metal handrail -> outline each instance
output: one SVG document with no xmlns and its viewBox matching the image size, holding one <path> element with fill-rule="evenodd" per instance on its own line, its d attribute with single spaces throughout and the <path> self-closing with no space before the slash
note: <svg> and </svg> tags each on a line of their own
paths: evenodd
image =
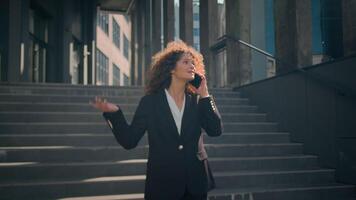
<svg viewBox="0 0 356 200">
<path fill-rule="evenodd" d="M 226 44 L 229 39 L 235 42 L 242 44 L 247 47 L 262 54 L 275 60 L 276 61 L 289 66 L 293 66 L 293 70 L 291 70 L 288 72 L 296 71 L 300 72 L 307 77 L 308 77 L 319 82 L 328 87 L 331 88 L 335 89 L 338 93 L 339 94 L 343 96 L 348 96 L 354 98 L 356 98 L 356 92 L 351 89 L 336 82 L 325 78 L 318 75 L 317 74 L 308 72 L 308 71 L 301 67 L 297 64 L 294 65 L 274 56 L 271 54 L 249 43 L 229 35 L 223 35 L 217 39 L 217 42 L 213 45 L 210 48 L 211 51 L 216 52 L 220 51 L 225 48 L 226 48 Z M 295 70 L 294 67 L 298 67 Z"/>
</svg>

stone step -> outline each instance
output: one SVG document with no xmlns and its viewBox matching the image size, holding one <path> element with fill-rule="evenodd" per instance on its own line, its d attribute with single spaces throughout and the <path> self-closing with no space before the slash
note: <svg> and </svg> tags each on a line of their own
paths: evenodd
<svg viewBox="0 0 356 200">
<path fill-rule="evenodd" d="M 96 122 L 102 122 L 104 119 L 101 112 L 0 112 L 0 122 L 50 122 L 85 122 L 89 123 Z M 222 121 L 225 122 L 266 122 L 266 114 L 260 113 L 245 113 L 241 114 L 233 113 L 221 113 Z M 124 113 L 126 119 L 131 122 L 135 113 L 129 112 L 131 113 Z"/>
<path fill-rule="evenodd" d="M 130 194 L 114 195 L 104 195 L 96 196 L 98 195 L 92 196 L 74 197 L 68 197 L 57 199 L 60 200 L 144 200 L 144 194 L 142 193 L 138 193 L 134 194 Z"/>
<path fill-rule="evenodd" d="M 332 183 L 331 184 L 303 186 L 276 186 L 249 188 L 218 189 L 211 191 L 208 195 L 208 200 L 276 200 L 280 199 L 297 200 L 336 200 L 334 199 L 343 200 L 354 200 L 356 199 L 353 194 L 356 186 L 350 185 L 343 185 Z M 134 194 L 112 195 L 89 196 L 60 198 L 59 200 L 144 200 L 144 193 L 136 193 Z"/>
<path fill-rule="evenodd" d="M 232 186 L 237 187 L 252 187 L 270 185 L 295 184 L 311 184 L 326 183 L 330 183 L 334 182 L 335 170 L 331 169 L 311 169 L 313 170 L 308 170 L 274 171 L 251 171 L 253 170 L 228 172 L 229 171 L 222 172 L 218 172 L 214 173 L 215 179 L 217 184 L 219 188 L 227 188 Z"/>
<path fill-rule="evenodd" d="M 112 133 L 106 133 L 101 134 L 0 134 L 0 146 L 59 146 L 114 146 L 118 145 L 117 141 Z M 259 143 L 288 143 L 290 140 L 289 133 L 279 132 L 267 132 L 265 133 L 225 133 L 218 137 L 210 137 L 204 134 L 204 142 L 207 144 L 236 144 Z M 139 143 L 142 145 L 147 145 L 147 137 L 144 136 Z"/>
<path fill-rule="evenodd" d="M 57 90 L 55 89 L 76 90 L 138 90 L 143 91 L 145 87 L 141 86 L 122 86 L 92 85 L 82 85 L 78 84 L 56 83 L 41 83 L 19 82 L 0 82 L 0 88 L 8 88 L 12 89 L 23 88 L 28 90 L 37 89 L 50 89 Z M 233 91 L 231 87 L 211 87 L 213 88 L 209 88 L 209 91 Z"/>
<path fill-rule="evenodd" d="M 66 196 L 81 195 L 119 194 L 142 193 L 144 189 L 144 185 L 145 175 L 135 175 L 133 176 L 121 176 L 99 177 L 84 179 L 73 179 L 65 181 L 38 181 L 18 182 L 4 183 L 0 184 L 0 194 L 5 194 L 1 197 L 7 198 L 11 197 L 16 198 L 24 197 L 29 198 L 31 197 L 54 198 Z M 233 186 L 237 188 L 240 187 L 262 187 L 267 185 L 274 186 L 286 184 L 289 185 L 299 185 L 304 184 L 308 185 L 317 184 L 333 183 L 334 177 L 334 170 L 328 169 L 316 169 L 314 170 L 270 171 L 242 171 L 218 172 L 214 174 L 218 188 L 224 188 Z M 291 179 L 294 183 L 289 183 Z"/>
<path fill-rule="evenodd" d="M 70 122 L 61 123 L 57 122 L 47 123 L 39 122 L 41 123 L 0 123 L 0 134 L 19 133 L 26 133 L 30 134 L 35 133 L 45 134 L 58 133 L 64 134 L 73 133 L 110 133 L 111 130 L 104 120 L 102 122 L 94 123 L 79 122 L 69 123 Z M 224 132 L 274 132 L 278 131 L 278 127 L 277 123 L 267 122 L 235 122 L 233 123 L 223 123 L 223 128 Z"/>
<path fill-rule="evenodd" d="M 132 159 L 132 160 L 101 162 L 79 162 L 57 163 L 16 162 L 12 163 L 0 163 L 0 174 L 1 178 L 0 183 L 5 183 L 9 181 L 34 180 L 55 180 L 75 178 L 89 178 L 105 176 L 121 176 L 130 175 L 145 174 L 147 159 Z M 295 156 L 285 156 L 263 157 L 228 157 L 224 158 L 220 157 L 213 158 L 209 158 L 209 162 L 213 172 L 249 170 L 286 170 L 309 169 L 316 169 L 318 168 L 316 156 L 308 155 L 297 155 Z"/>
<path fill-rule="evenodd" d="M 87 103 L 49 103 L 27 102 L 0 102 L 0 112 L 14 112 L 18 111 L 25 112 L 88 112 L 86 113 L 93 112 L 99 112 Z M 258 109 L 257 106 L 243 105 L 218 105 L 219 113 L 257 113 Z M 124 112 L 124 113 L 128 112 L 135 112 L 136 108 L 137 108 L 137 104 L 121 104 L 120 102 L 120 106 Z"/>
<path fill-rule="evenodd" d="M 131 121 L 132 116 L 143 93 L 143 87 L 88 86 L 63 84 L 0 83 L 0 199 L 63 199 L 82 196 L 82 199 L 105 199 L 143 199 L 143 192 L 148 149 L 146 134 L 137 148 L 127 151 L 119 145 L 99 112 L 87 103 L 96 96 L 106 96 L 109 101 L 120 104 L 128 120 Z M 246 98 L 241 98 L 241 93 L 233 92 L 231 88 L 210 88 L 210 92 L 215 98 L 224 123 L 224 134 L 220 137 L 205 137 L 206 148 L 218 188 L 210 192 L 209 199 L 274 200 L 280 199 L 297 200 L 348 200 L 355 199 L 355 186 L 336 184 L 333 169 L 319 169 L 317 156 L 303 155 L 303 144 L 289 142 L 289 133 L 279 132 L 277 123 L 267 122 L 267 116 L 259 111 L 257 106 L 249 105 L 250 101 Z"/>
<path fill-rule="evenodd" d="M 26 147 L 0 147 L 0 162 L 62 162 L 109 161 L 115 160 L 120 161 L 130 159 L 147 159 L 148 146 L 139 146 L 134 149 L 128 151 L 119 146 L 98 146 L 84 147 L 62 146 L 30 146 Z M 206 144 L 205 147 L 209 156 L 212 157 L 245 157 L 278 156 L 301 155 L 303 151 L 303 144 L 297 143 L 278 143 L 276 144 Z"/>
<path fill-rule="evenodd" d="M 269 186 L 250 188 L 244 188 L 216 189 L 210 192 L 209 196 L 209 200 L 233 200 L 237 199 L 246 200 L 283 200 L 281 199 L 290 200 L 347 200 L 356 199 L 355 195 L 355 191 L 356 187 L 353 185 L 344 185 L 336 183 L 328 183 L 324 184 L 320 184 L 293 186 L 288 185 L 280 186 Z M 74 200 L 80 200 L 78 199 L 71 199 Z M 104 196 L 102 200 L 105 200 Z"/>
<path fill-rule="evenodd" d="M 93 100 L 94 100 L 95 96 L 73 95 L 72 96 L 66 95 L 41 95 L 33 94 L 29 95 L 17 94 L 0 94 L 0 101 L 5 102 L 44 102 L 67 103 L 88 103 Z M 116 97 L 111 96 L 106 98 L 110 102 L 121 104 L 128 104 L 126 103 L 138 104 L 142 96 L 114 96 Z M 218 106 L 223 104 L 230 105 L 248 105 L 249 103 L 248 98 L 215 98 L 216 103 Z"/>
<path fill-rule="evenodd" d="M 125 87 L 121 88 L 119 87 L 103 89 L 99 88 L 80 88 L 78 89 L 62 87 L 49 87 L 43 88 L 39 87 L 35 88 L 31 87 L 0 87 L 0 94 L 25 94 L 29 95 L 29 94 L 52 95 L 75 95 L 108 96 L 143 96 L 144 92 L 143 88 L 129 88 Z M 239 97 L 240 93 L 229 90 L 223 90 L 212 88 L 210 88 L 209 91 L 213 96 L 218 97 Z"/>
</svg>

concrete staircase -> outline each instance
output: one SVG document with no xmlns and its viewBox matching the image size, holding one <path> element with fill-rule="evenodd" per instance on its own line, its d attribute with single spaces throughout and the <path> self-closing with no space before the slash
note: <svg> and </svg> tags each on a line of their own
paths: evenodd
<svg viewBox="0 0 356 200">
<path fill-rule="evenodd" d="M 79 86 L 59 84 L 0 84 L 0 199 L 61 199 L 84 200 L 143 199 L 145 165 L 148 146 L 145 136 L 136 149 L 128 151 L 120 147 L 98 111 L 90 107 L 88 101 L 96 95 L 107 96 L 108 100 L 120 104 L 127 118 L 131 120 L 139 99 L 143 94 L 143 87 L 115 87 Z M 335 183 L 334 170 L 319 168 L 316 155 L 303 155 L 303 144 L 290 142 L 289 133 L 280 131 L 276 122 L 269 122 L 266 114 L 258 111 L 258 107 L 249 104 L 249 100 L 228 89 L 211 89 L 223 119 L 225 132 L 218 138 L 204 138 L 218 188 L 209 193 L 209 199 L 250 200 L 347 200 L 356 199 L 355 186 Z"/>
</svg>

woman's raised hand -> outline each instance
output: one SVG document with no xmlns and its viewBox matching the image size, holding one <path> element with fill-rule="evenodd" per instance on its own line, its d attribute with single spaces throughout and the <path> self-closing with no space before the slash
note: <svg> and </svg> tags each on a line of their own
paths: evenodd
<svg viewBox="0 0 356 200">
<path fill-rule="evenodd" d="M 113 103 L 107 102 L 107 100 L 97 96 L 95 96 L 94 102 L 90 101 L 89 102 L 90 106 L 91 105 L 95 108 L 103 112 L 115 112 L 119 110 L 119 107 Z"/>
<path fill-rule="evenodd" d="M 193 91 L 194 89 L 196 93 L 200 95 L 201 98 L 209 96 L 208 87 L 207 88 L 207 83 L 205 75 L 201 74 L 198 75 L 202 78 L 202 79 L 201 83 L 199 87 L 200 88 L 194 88 L 193 86 Z"/>
</svg>

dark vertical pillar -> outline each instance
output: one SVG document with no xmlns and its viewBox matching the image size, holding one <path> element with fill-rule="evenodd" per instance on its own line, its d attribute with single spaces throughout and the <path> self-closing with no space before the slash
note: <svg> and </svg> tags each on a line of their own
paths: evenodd
<svg viewBox="0 0 356 200">
<path fill-rule="evenodd" d="M 342 27 L 342 10 L 341 1 L 333 0 L 320 0 L 321 8 L 321 27 L 323 46 L 323 55 L 324 53 L 323 61 L 326 61 L 341 57 L 343 56 L 343 44 L 342 46 L 343 41 L 342 37 L 343 37 L 341 32 L 343 28 Z"/>
<path fill-rule="evenodd" d="M 131 55 L 130 70 L 130 83 L 131 85 L 135 85 L 135 81 L 134 76 L 135 78 L 135 74 L 136 68 L 135 70 L 136 64 L 136 55 L 137 53 L 136 48 L 137 36 L 136 38 L 137 33 L 136 24 L 137 23 L 136 18 L 136 13 L 133 8 L 130 14 L 131 28 L 131 41 L 130 46 L 131 52 L 130 57 Z"/>
<path fill-rule="evenodd" d="M 138 84 L 137 79 L 138 81 L 138 73 L 140 62 L 140 51 L 139 53 L 140 36 L 141 34 L 139 25 L 140 27 L 139 20 L 140 22 L 139 13 L 139 8 L 138 1 L 136 1 L 134 6 L 134 10 L 132 13 L 132 30 L 133 36 L 131 40 L 132 44 L 132 58 L 131 63 L 132 61 L 131 74 L 131 85 L 136 85 Z"/>
<path fill-rule="evenodd" d="M 161 18 L 162 12 L 162 0 L 152 0 L 152 54 L 154 54 L 161 50 L 162 45 L 161 42 L 162 29 L 161 25 L 162 25 L 161 21 L 162 17 Z"/>
<path fill-rule="evenodd" d="M 71 30 L 73 14 L 72 7 L 72 1 L 67 0 L 63 0 L 61 4 L 62 9 L 61 12 L 62 20 L 60 20 L 62 24 L 62 31 L 61 29 L 62 36 L 62 40 L 60 44 L 59 44 L 61 48 L 62 64 L 61 69 L 62 69 L 61 73 L 62 77 L 61 83 L 71 83 L 70 68 L 70 44 L 72 41 L 72 35 Z"/>
<path fill-rule="evenodd" d="M 217 23 L 217 0 L 205 0 L 200 2 L 199 12 L 200 14 L 200 50 L 204 58 L 204 62 L 206 70 L 207 78 L 209 86 L 216 86 L 216 78 L 215 74 L 216 74 L 214 62 L 214 56 L 210 48 L 215 42 L 218 36 L 217 28 L 215 26 Z"/>
<path fill-rule="evenodd" d="M 174 0 L 164 0 L 163 2 L 164 8 L 163 10 L 164 14 L 164 45 L 166 46 L 168 42 L 173 41 L 174 39 L 174 32 L 175 28 L 174 27 Z"/>
<path fill-rule="evenodd" d="M 137 41 L 137 66 L 136 68 L 137 70 L 136 85 L 142 85 L 142 74 L 144 62 L 144 40 L 145 36 L 144 29 L 144 17 L 145 15 L 143 7 L 144 5 L 144 1 L 137 1 L 137 9 L 135 15 L 136 13 L 137 20 L 136 29 L 138 34 L 136 35 L 138 36 Z"/>
<path fill-rule="evenodd" d="M 88 52 L 89 50 L 90 54 L 86 56 L 88 56 L 88 84 L 95 84 L 94 79 L 95 81 L 94 73 L 96 65 L 95 59 L 96 53 L 95 51 L 96 47 L 96 36 L 97 16 L 97 8 L 95 2 L 95 0 L 92 0 L 90 4 L 89 5 L 90 12 L 89 13 L 88 32 L 89 32 L 87 43 L 88 47 Z"/>
<path fill-rule="evenodd" d="M 0 52 L 1 56 L 0 65 L 0 81 L 7 81 L 8 77 L 8 61 L 9 41 L 9 31 L 0 31 Z M 2 28 L 3 26 L 5 30 L 9 30 L 9 0 L 4 0 L 0 5 L 0 22 Z"/>
<path fill-rule="evenodd" d="M 21 14 L 21 22 L 22 20 L 21 29 L 21 45 L 22 45 L 20 50 L 21 54 L 20 67 L 20 81 L 28 82 L 32 80 L 31 74 L 33 74 L 29 71 L 33 69 L 29 66 L 30 61 L 29 57 L 30 55 L 29 50 L 30 52 L 29 45 L 30 42 L 29 37 L 29 23 L 28 23 L 30 7 L 30 0 L 24 0 L 22 1 Z"/>
<path fill-rule="evenodd" d="M 84 45 L 83 50 L 83 57 L 87 65 L 83 67 L 83 84 L 91 84 L 92 82 L 92 67 L 94 67 L 95 66 L 92 59 L 93 53 L 95 56 L 95 51 L 94 53 L 90 52 L 92 51 L 92 45 L 93 43 L 96 39 L 96 9 L 95 4 L 92 0 L 88 0 L 90 1 L 84 1 L 83 4 L 83 10 L 82 8 L 83 16 L 82 21 L 83 25 L 82 26 L 84 31 L 83 32 L 83 41 Z"/>
<path fill-rule="evenodd" d="M 23 5 L 22 0 L 12 0 L 14 1 L 9 1 L 9 25 L 7 30 L 9 31 L 8 56 L 8 73 L 7 75 L 8 81 L 15 82 L 20 81 L 21 67 L 21 59 L 24 59 L 24 55 L 21 55 L 22 31 L 22 12 L 18 11 L 21 10 Z"/>
<path fill-rule="evenodd" d="M 143 76 L 143 84 L 144 86 L 147 79 L 146 76 L 150 66 L 152 54 L 151 43 L 152 40 L 151 29 L 152 12 L 151 7 L 151 0 L 145 0 L 144 3 L 145 14 L 144 19 L 144 57 Z"/>
<path fill-rule="evenodd" d="M 247 47 L 228 38 L 227 43 L 227 53 L 226 57 L 227 67 L 227 83 L 231 86 L 239 86 L 250 82 L 252 76 L 251 73 L 251 50 Z M 225 0 L 226 8 L 226 35 L 230 36 L 236 39 L 240 39 L 246 42 L 250 43 L 250 38 L 251 8 L 251 2 L 242 0 Z"/>
<path fill-rule="evenodd" d="M 151 41 L 150 26 L 150 4 L 151 4 L 149 0 L 141 0 L 138 5 L 139 9 L 138 15 L 139 19 L 138 24 L 140 32 L 139 45 L 139 61 L 140 65 L 139 66 L 138 81 L 138 85 L 143 86 L 145 83 L 145 78 L 147 66 L 149 65 L 151 54 L 150 45 L 147 43 Z"/>
<path fill-rule="evenodd" d="M 180 25 L 180 38 L 188 44 L 191 45 L 193 45 L 193 5 L 192 0 L 180 0 L 179 11 L 180 12 L 179 16 L 180 20 L 179 19 Z"/>
<path fill-rule="evenodd" d="M 292 0 L 288 1 L 282 0 L 275 0 L 275 8 L 274 6 L 275 19 L 276 57 L 282 60 L 284 62 L 277 62 L 277 73 L 281 73 L 286 72 L 299 67 L 307 66 L 312 64 L 312 45 L 311 16 L 311 2 L 308 0 Z"/>
<path fill-rule="evenodd" d="M 345 56 L 353 54 L 356 54 L 356 19 L 354 15 L 355 15 L 356 7 L 356 1 L 352 0 L 343 0 L 342 3 L 342 12 L 343 32 L 343 40 L 344 54 Z"/>
<path fill-rule="evenodd" d="M 311 1 L 309 0 L 296 0 L 296 19 L 297 39 L 297 57 L 298 65 L 303 67 L 304 66 L 312 65 L 312 14 Z"/>
</svg>

